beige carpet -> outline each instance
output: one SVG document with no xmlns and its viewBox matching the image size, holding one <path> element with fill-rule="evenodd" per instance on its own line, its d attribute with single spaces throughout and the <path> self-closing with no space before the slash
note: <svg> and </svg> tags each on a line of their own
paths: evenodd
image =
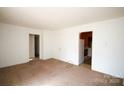
<svg viewBox="0 0 124 93">
<path fill-rule="evenodd" d="M 73 86 L 89 86 L 96 85 L 94 86 L 102 85 L 100 86 L 107 85 L 122 85 L 122 83 L 121 79 L 118 79 L 118 82 L 113 82 L 104 77 L 104 74 L 93 71 L 90 69 L 90 65 L 84 64 L 82 64 L 79 66 L 74 65 L 54 59 L 51 59 L 47 60 L 37 60 L 23 64 L 12 66 L 0 69 L 0 85 L 28 85 L 32 86 L 36 85 L 51 86 L 59 85 Z"/>
</svg>

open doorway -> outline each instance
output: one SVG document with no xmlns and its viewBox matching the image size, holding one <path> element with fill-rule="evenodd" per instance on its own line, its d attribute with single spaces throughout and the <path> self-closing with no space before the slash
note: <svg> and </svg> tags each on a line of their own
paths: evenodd
<svg viewBox="0 0 124 93">
<path fill-rule="evenodd" d="M 80 59 L 79 57 L 80 61 L 80 65 L 82 63 L 86 64 L 91 65 L 92 61 L 91 63 L 92 59 L 92 31 L 88 32 L 81 32 L 79 36 L 80 42 L 79 50 L 80 48 L 79 53 L 79 55 Z"/>
<path fill-rule="evenodd" d="M 31 34 L 29 34 L 29 60 L 34 60 L 39 59 L 39 35 Z"/>
</svg>

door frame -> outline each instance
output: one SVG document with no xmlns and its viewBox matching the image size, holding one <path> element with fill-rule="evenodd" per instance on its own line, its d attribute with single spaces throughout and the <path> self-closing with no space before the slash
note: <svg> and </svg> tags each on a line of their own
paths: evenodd
<svg viewBox="0 0 124 93">
<path fill-rule="evenodd" d="M 80 39 L 80 35 L 81 33 L 85 33 L 86 32 L 87 33 L 87 32 L 92 32 L 92 45 L 91 45 L 91 48 L 92 48 L 91 52 L 92 51 L 91 54 L 92 55 L 92 58 L 91 58 L 91 66 L 92 66 L 92 58 L 93 58 L 93 31 L 83 31 L 78 34 L 79 35 L 79 52 L 78 53 L 79 53 L 79 64 L 82 64 L 84 60 L 84 47 L 83 47 L 83 58 L 82 59 L 80 57 L 81 56 L 80 49 L 81 49 L 81 45 L 80 44 L 81 41 L 80 41 L 81 39 Z M 82 60 L 83 60 L 83 61 Z M 82 61 L 82 62 L 81 61 Z"/>
<path fill-rule="evenodd" d="M 39 37 L 39 55 L 38 59 L 40 59 L 40 53 L 41 55 L 40 51 L 41 47 L 40 49 L 40 34 L 29 33 L 28 36 L 28 51 L 29 49 L 28 54 L 28 58 L 30 61 L 30 43 L 29 38 L 30 40 L 30 35 L 35 35 L 33 36 L 38 35 Z M 34 55 L 35 57 L 35 53 L 34 51 Z M 35 44 L 34 45 L 35 47 Z M 35 50 L 35 49 L 34 48 L 34 50 Z"/>
</svg>

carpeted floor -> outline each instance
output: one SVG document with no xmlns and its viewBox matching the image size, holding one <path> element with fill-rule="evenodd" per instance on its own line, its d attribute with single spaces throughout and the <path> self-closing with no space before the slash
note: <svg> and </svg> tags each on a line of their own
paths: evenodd
<svg viewBox="0 0 124 93">
<path fill-rule="evenodd" d="M 58 60 L 54 59 L 51 59 L 47 60 L 37 60 L 23 64 L 21 64 L 0 69 L 0 85 L 23 85 L 36 86 L 34 85 L 53 86 L 57 85 L 66 86 L 86 86 L 96 86 L 101 85 L 99 86 L 110 85 L 122 85 L 121 81 L 114 83 L 116 82 L 109 82 L 107 78 L 104 77 L 104 74 L 93 71 L 90 69 L 90 65 L 85 64 L 81 64 L 80 66 L 73 65 L 68 63 L 62 62 Z"/>
</svg>

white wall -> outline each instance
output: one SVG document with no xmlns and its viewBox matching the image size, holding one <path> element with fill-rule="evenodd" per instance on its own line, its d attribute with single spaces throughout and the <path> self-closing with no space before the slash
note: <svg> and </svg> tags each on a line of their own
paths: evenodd
<svg viewBox="0 0 124 93">
<path fill-rule="evenodd" d="M 124 37 L 124 18 L 119 18 L 115 19 L 99 22 L 86 25 L 82 25 L 74 27 L 61 30 L 52 32 L 51 42 L 54 42 L 54 44 L 49 44 L 51 45 L 47 48 L 51 47 L 51 51 L 53 47 L 53 53 L 52 57 L 77 65 L 80 63 L 79 56 L 79 33 L 82 32 L 89 31 L 93 31 L 93 37 L 92 56 L 92 69 L 97 71 L 113 75 L 113 76 L 124 77 L 124 49 L 123 51 L 124 45 L 124 41 L 123 43 Z M 54 37 L 54 41 L 53 39 Z"/>
<path fill-rule="evenodd" d="M 54 51 L 52 52 L 54 53 L 53 57 L 67 62 L 78 65 L 77 61 L 78 59 L 75 55 L 78 50 L 78 49 L 75 48 L 76 45 L 78 47 L 79 42 L 76 42 L 76 37 L 77 39 L 75 32 L 73 31 L 72 30 L 70 34 L 70 31 L 65 32 L 67 31 L 56 31 L 52 33 L 54 33 L 54 37 L 53 35 L 54 39 L 55 40 L 51 42 L 54 42 L 53 46 L 52 46 Z"/>
<path fill-rule="evenodd" d="M 42 48 L 42 31 L 40 30 L 28 28 L 14 25 L 0 23 L 0 67 L 2 67 L 18 64 L 28 62 L 29 58 L 29 34 L 39 34 L 40 36 L 40 58 L 44 57 L 43 56 L 42 51 L 43 51 Z"/>
<path fill-rule="evenodd" d="M 117 19 L 103 22 L 94 24 L 93 42 L 93 50 L 92 69 L 98 71 L 105 73 L 111 74 L 111 75 L 120 77 L 124 78 L 124 48 L 123 50 L 124 46 L 124 18 L 119 18 L 121 19 Z"/>
<path fill-rule="evenodd" d="M 54 53 L 54 49 L 53 51 L 54 47 L 55 41 L 54 43 L 55 39 L 54 41 L 54 35 L 53 31 L 50 31 L 46 30 L 42 33 L 44 34 L 43 37 L 43 59 L 46 59 L 53 58 Z"/>
</svg>

